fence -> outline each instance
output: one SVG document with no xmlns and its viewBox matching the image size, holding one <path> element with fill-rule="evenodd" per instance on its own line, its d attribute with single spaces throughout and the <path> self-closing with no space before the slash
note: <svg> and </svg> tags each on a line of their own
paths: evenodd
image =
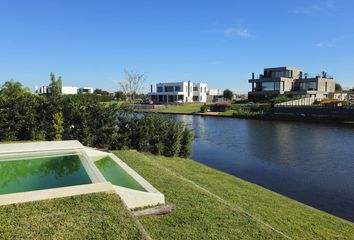
<svg viewBox="0 0 354 240">
<path fill-rule="evenodd" d="M 321 101 L 322 99 L 314 97 L 308 97 L 306 98 L 302 98 L 285 102 L 276 104 L 274 106 L 275 108 L 282 107 L 300 106 L 310 106 L 316 101 Z"/>
</svg>

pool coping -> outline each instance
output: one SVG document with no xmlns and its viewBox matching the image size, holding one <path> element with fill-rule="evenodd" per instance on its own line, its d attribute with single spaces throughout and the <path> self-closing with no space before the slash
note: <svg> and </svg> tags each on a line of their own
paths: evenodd
<svg viewBox="0 0 354 240">
<path fill-rule="evenodd" d="M 164 195 L 155 188 L 136 172 L 125 163 L 112 153 L 100 151 L 96 149 L 83 146 L 79 141 L 73 140 L 68 141 L 35 142 L 27 143 L 20 143 L 0 144 L 0 153 L 5 155 L 19 153 L 44 152 L 73 151 L 82 153 L 80 159 L 92 183 L 88 184 L 78 185 L 63 187 L 14 193 L 0 195 L 0 205 L 19 203 L 49 199 L 72 196 L 100 192 L 114 192 L 119 195 L 128 208 L 132 209 L 139 207 L 151 206 L 165 203 Z M 147 191 L 145 192 L 124 187 L 114 185 L 107 181 L 95 165 L 92 157 L 96 156 L 100 157 L 108 156 L 121 167 Z"/>
<path fill-rule="evenodd" d="M 7 194 L 0 195 L 0 205 L 7 205 L 12 204 L 29 202 L 33 201 L 46 200 L 58 198 L 87 194 L 103 192 L 110 193 L 116 193 L 115 189 L 114 189 L 113 185 L 108 182 L 102 183 L 96 183 L 72 186 L 55 188 L 40 190 L 31 191 L 15 193 Z"/>
</svg>

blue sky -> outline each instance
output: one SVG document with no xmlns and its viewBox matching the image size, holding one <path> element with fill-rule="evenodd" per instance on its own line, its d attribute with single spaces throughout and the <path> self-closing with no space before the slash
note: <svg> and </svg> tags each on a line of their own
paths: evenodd
<svg viewBox="0 0 354 240">
<path fill-rule="evenodd" d="M 186 80 L 207 82 L 211 88 L 229 88 L 237 92 L 247 92 L 251 86 L 247 82 L 252 72 L 261 73 L 264 67 L 283 66 L 290 66 L 302 68 L 304 72 L 315 74 L 325 70 L 332 75 L 345 87 L 352 87 L 354 83 L 354 1 L 350 0 L 237 0 L 151 0 L 147 1 L 127 0 L 70 0 L 42 0 L 21 1 L 15 0 L 0 0 L 0 83 L 12 78 L 33 89 L 35 85 L 48 84 L 50 71 L 62 76 L 65 85 L 90 86 L 112 91 L 120 89 L 116 82 L 124 78 L 124 68 L 145 72 L 147 76 L 145 91 L 149 90 L 148 84 L 165 81 L 179 81 Z"/>
</svg>

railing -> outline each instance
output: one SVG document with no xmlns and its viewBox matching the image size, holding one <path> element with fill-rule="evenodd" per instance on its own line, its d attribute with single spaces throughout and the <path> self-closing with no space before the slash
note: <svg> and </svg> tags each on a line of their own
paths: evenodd
<svg viewBox="0 0 354 240">
<path fill-rule="evenodd" d="M 283 107 L 300 106 L 309 106 L 314 104 L 314 102 L 323 100 L 321 99 L 323 98 L 310 97 L 306 97 L 308 98 L 302 98 L 285 102 L 276 104 L 275 103 L 274 107 Z"/>
</svg>

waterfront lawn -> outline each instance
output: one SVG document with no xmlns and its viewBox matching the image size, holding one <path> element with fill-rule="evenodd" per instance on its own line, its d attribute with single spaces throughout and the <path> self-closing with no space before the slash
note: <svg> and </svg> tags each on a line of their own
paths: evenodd
<svg viewBox="0 0 354 240">
<path fill-rule="evenodd" d="M 292 200 L 258 186 L 190 160 L 178 158 L 169 158 L 140 153 L 133 151 L 118 151 L 113 152 L 138 172 L 165 195 L 167 203 L 172 203 L 176 205 L 176 211 L 166 216 L 147 216 L 139 218 L 153 239 L 277 239 L 285 237 L 252 218 L 253 217 L 268 224 L 293 239 L 354 239 L 354 226 L 350 223 L 328 214 Z M 236 209 L 243 209 L 252 216 L 248 216 Z"/>
<path fill-rule="evenodd" d="M 200 107 L 205 104 L 203 103 L 184 103 L 186 104 L 174 105 L 167 105 L 167 107 L 165 108 L 159 108 L 152 111 L 156 112 L 173 113 L 187 114 L 194 113 L 195 113 L 200 111 Z"/>
<path fill-rule="evenodd" d="M 93 194 L 26 203 L 3 206 L 0 207 L 0 239 L 142 239 L 143 235 L 133 218 L 119 199 L 116 194 L 101 193 Z"/>
</svg>

